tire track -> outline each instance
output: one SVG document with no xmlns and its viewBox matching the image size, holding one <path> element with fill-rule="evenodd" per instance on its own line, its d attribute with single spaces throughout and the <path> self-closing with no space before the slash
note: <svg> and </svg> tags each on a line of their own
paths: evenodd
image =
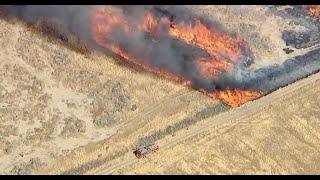
<svg viewBox="0 0 320 180">
<path fill-rule="evenodd" d="M 187 139 L 197 135 L 205 131 L 209 130 L 213 127 L 236 122 L 246 117 L 254 114 L 260 111 L 264 107 L 271 104 L 275 101 L 279 101 L 282 97 L 286 96 L 286 98 L 291 97 L 293 92 L 310 84 L 316 82 L 320 80 L 320 73 L 317 73 L 299 81 L 273 92 L 272 93 L 257 100 L 248 103 L 238 108 L 236 108 L 228 112 L 220 114 L 212 118 L 208 121 L 200 125 L 194 129 L 185 134 L 175 137 L 170 141 L 166 143 L 160 144 L 161 149 L 168 149 L 173 146 Z M 132 158 L 127 159 L 127 160 L 104 169 L 94 172 L 96 174 L 110 174 L 118 170 L 127 166 L 135 164 L 140 162 L 140 160 L 136 158 L 132 154 Z M 143 159 L 140 163 L 144 163 Z"/>
<path fill-rule="evenodd" d="M 173 101 L 179 102 L 179 98 L 186 97 L 193 94 L 186 90 L 188 89 L 182 88 L 175 92 L 170 95 L 166 96 L 150 106 L 146 106 L 149 108 L 146 108 L 141 111 L 135 116 L 131 118 L 125 123 L 120 126 L 121 127 L 119 128 L 128 126 L 130 124 L 134 125 L 134 128 L 128 128 L 128 130 L 126 130 L 126 133 L 131 133 L 137 129 L 141 128 L 142 126 L 146 124 L 146 120 L 147 121 L 151 118 L 153 114 L 158 112 L 159 107 L 160 107 L 165 104 L 168 104 Z M 86 167 L 84 172 L 89 171 L 92 169 L 108 162 L 108 158 L 104 158 L 106 159 L 95 159 L 91 161 L 85 163 L 73 169 L 65 170 L 67 171 L 62 172 L 62 174 L 73 174 L 73 173 L 77 174 L 80 172 L 84 173 L 83 172 L 83 168 L 81 167 Z M 131 159 L 131 161 L 137 160 L 136 159 L 136 158 Z M 126 136 L 126 134 L 122 134 L 122 136 Z M 97 164 L 96 164 L 92 162 L 97 162 Z M 121 157 L 125 156 L 126 155 L 122 155 Z M 169 106 L 165 108 L 170 108 Z M 138 120 L 140 121 L 135 121 Z"/>
<path fill-rule="evenodd" d="M 151 117 L 154 113 L 158 113 L 158 110 L 161 106 L 170 104 L 170 102 L 177 100 L 182 97 L 186 97 L 186 96 L 190 95 L 190 91 L 185 90 L 187 89 L 181 88 L 183 89 L 180 89 L 176 92 L 168 96 L 165 96 L 164 98 L 149 106 L 143 110 L 139 112 L 135 116 L 131 118 L 126 122 L 121 125 L 120 128 L 125 128 L 131 125 L 136 127 L 141 128 Z M 130 133 L 137 128 L 130 128 L 129 131 L 129 132 L 127 130 L 127 133 Z M 132 129 L 132 131 L 131 132 L 130 129 Z"/>
</svg>

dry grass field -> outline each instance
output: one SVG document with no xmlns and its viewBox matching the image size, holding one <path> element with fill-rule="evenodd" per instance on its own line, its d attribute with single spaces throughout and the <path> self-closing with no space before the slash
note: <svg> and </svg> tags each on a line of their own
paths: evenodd
<svg viewBox="0 0 320 180">
<path fill-rule="evenodd" d="M 0 174 L 104 174 L 108 173 L 121 174 L 161 174 L 264 173 L 319 173 L 319 121 L 320 117 L 319 104 L 320 81 L 308 80 L 305 86 L 293 85 L 297 89 L 289 94 L 290 88 L 284 88 L 283 92 L 272 103 L 264 101 L 269 95 L 238 108 L 232 109 L 226 104 L 177 83 L 144 71 L 125 63 L 118 57 L 110 56 L 98 51 L 72 48 L 74 44 L 67 44 L 61 40 L 43 35 L 22 21 L 10 20 L 0 18 Z M 217 21 L 227 30 L 238 34 L 249 43 L 256 56 L 256 64 L 251 68 L 257 68 L 273 64 L 279 64 L 288 58 L 305 53 L 309 49 L 298 49 L 287 55 L 282 49 L 287 45 L 282 41 L 280 32 L 284 29 L 296 29 L 303 28 L 291 24 L 285 20 L 275 16 L 266 16 L 267 8 L 263 6 L 249 6 L 242 10 L 253 12 L 245 14 L 231 6 L 187 6 L 191 11 Z M 151 141 L 155 141 L 160 144 L 160 153 L 139 161 L 132 152 L 139 146 Z M 243 113 L 235 123 L 232 119 L 235 110 Z M 216 121 L 217 123 L 204 131 L 196 130 Z M 255 103 L 259 104 L 258 112 L 253 107 Z"/>
</svg>

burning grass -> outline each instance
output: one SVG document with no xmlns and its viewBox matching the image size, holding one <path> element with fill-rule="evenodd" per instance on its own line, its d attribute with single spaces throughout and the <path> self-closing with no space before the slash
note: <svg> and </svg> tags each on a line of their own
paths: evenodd
<svg viewBox="0 0 320 180">
<path fill-rule="evenodd" d="M 310 6 L 306 6 L 307 11 L 308 9 L 308 13 L 310 16 L 319 17 L 320 17 L 320 7 L 312 5 L 308 5 Z"/>
<path fill-rule="evenodd" d="M 196 18 L 183 21 L 175 21 L 169 16 L 164 16 L 158 17 L 151 10 L 146 12 L 138 20 L 134 21 L 128 19 L 129 15 L 125 16 L 113 16 L 103 11 L 97 11 L 93 12 L 91 22 L 92 24 L 91 29 L 93 38 L 96 42 L 100 46 L 119 55 L 126 60 L 141 67 L 146 70 L 195 88 L 215 99 L 219 99 L 233 107 L 235 107 L 261 96 L 261 92 L 253 90 L 238 89 L 230 87 L 223 89 L 210 89 L 202 86 L 198 87 L 194 86 L 199 80 L 212 81 L 221 79 L 224 74 L 233 73 L 235 66 L 241 64 L 245 66 L 249 64 L 248 62 L 253 56 L 247 44 L 238 36 L 224 32 L 204 24 L 201 20 Z M 168 40 L 173 45 L 177 40 L 184 45 L 174 46 L 169 52 L 162 51 L 162 53 L 171 53 L 170 51 L 194 51 L 190 53 L 183 52 L 182 57 L 175 55 L 169 59 L 169 64 L 161 59 L 156 57 L 157 55 L 161 56 L 157 50 L 161 48 Z M 134 40 L 141 35 L 147 38 L 146 43 L 132 47 L 129 42 Z M 184 70 L 176 69 L 184 66 L 190 66 Z M 118 35 L 121 38 L 114 38 Z M 194 50 L 196 47 L 200 51 Z M 178 66 L 174 66 L 177 62 Z"/>
<path fill-rule="evenodd" d="M 119 56 L 131 67 L 139 67 L 144 70 L 177 82 L 197 90 L 215 99 L 219 99 L 233 107 L 235 107 L 259 97 L 318 70 L 316 58 L 312 59 L 303 57 L 298 57 L 286 60 L 282 65 L 264 67 L 254 70 L 249 67 L 253 62 L 255 56 L 246 42 L 238 35 L 228 32 L 212 22 L 175 7 L 165 8 L 161 6 L 126 6 L 114 7 L 120 9 L 115 13 L 90 6 L 35 6 L 5 6 L 0 8 L 8 8 L 12 15 L 16 15 L 34 26 L 42 32 L 58 39 L 70 48 L 83 53 L 89 50 L 83 43 L 104 52 Z M 318 42 L 317 33 L 312 37 L 289 32 L 283 37 L 288 45 L 292 44 L 297 48 L 304 48 Z M 306 19 L 306 23 L 318 23 L 318 6 L 296 6 L 289 12 L 295 17 L 312 17 Z M 300 59 L 302 66 L 294 59 Z M 313 56 L 315 51 L 305 56 Z M 316 39 L 311 44 L 310 38 Z M 309 63 L 317 65 L 314 67 Z"/>
<path fill-rule="evenodd" d="M 225 86 L 222 79 L 227 75 L 231 76 L 239 67 L 245 68 L 251 64 L 254 56 L 247 43 L 238 36 L 224 31 L 206 23 L 200 18 L 191 16 L 187 18 L 177 18 L 178 14 L 163 10 L 157 6 L 152 6 L 148 8 L 141 6 L 144 10 L 134 11 L 132 5 L 121 13 L 112 14 L 103 10 L 94 8 L 76 7 L 66 6 L 65 8 L 53 7 L 46 14 L 40 7 L 26 6 L 10 6 L 1 8 L 7 8 L 19 17 L 26 20 L 32 28 L 50 36 L 58 39 L 69 48 L 82 53 L 89 53 L 89 48 L 84 44 L 89 44 L 119 56 L 131 64 L 138 66 L 147 71 L 178 82 L 186 86 L 191 87 L 204 93 L 215 99 L 219 99 L 232 106 L 238 106 L 248 101 L 256 98 L 262 95 L 261 91 L 250 89 L 235 87 L 230 83 Z M 81 10 L 86 12 L 78 15 L 84 18 L 78 18 L 78 16 L 69 12 L 79 12 Z M 73 24 L 79 24 L 86 32 L 81 32 L 78 26 Z M 21 15 L 23 11 L 29 11 L 30 15 Z M 57 11 L 61 12 L 61 15 L 55 15 Z"/>
</svg>

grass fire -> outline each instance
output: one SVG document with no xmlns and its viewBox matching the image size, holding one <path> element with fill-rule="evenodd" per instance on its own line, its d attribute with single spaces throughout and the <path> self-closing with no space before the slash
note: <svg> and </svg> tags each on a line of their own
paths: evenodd
<svg viewBox="0 0 320 180">
<path fill-rule="evenodd" d="M 26 175 L 33 174 L 222 174 L 255 174 L 320 173 L 320 95 L 320 5 L 173 5 L 0 5 L 0 174 Z"/>
<path fill-rule="evenodd" d="M 252 59 L 253 55 L 248 46 L 239 36 L 227 33 L 205 24 L 200 19 L 194 18 L 178 20 L 172 15 L 167 12 L 160 15 L 155 12 L 159 9 L 153 8 L 145 11 L 134 20 L 130 20 L 133 14 L 128 13 L 122 16 L 113 16 L 104 11 L 98 11 L 94 12 L 91 20 L 92 36 L 98 45 L 119 55 L 129 62 L 139 65 L 146 70 L 183 83 L 201 91 L 213 98 L 217 98 L 232 106 L 237 106 L 262 95 L 259 91 L 240 89 L 236 89 L 232 87 L 226 87 L 223 89 L 218 89 L 211 83 L 221 78 L 225 74 L 232 73 L 237 65 L 247 66 Z"/>
<path fill-rule="evenodd" d="M 179 6 L 170 7 L 162 6 L 116 6 L 120 13 L 114 13 L 96 6 L 5 6 L 4 9 L 9 9 L 9 12 L 29 22 L 36 22 L 40 20 L 55 20 L 68 28 L 71 33 L 79 37 L 82 42 L 100 50 L 117 55 L 129 63 L 134 64 L 147 71 L 177 82 L 201 92 L 214 99 L 218 99 L 233 107 L 237 106 L 258 98 L 265 94 L 311 73 L 318 68 L 307 68 L 303 66 L 298 67 L 295 59 L 288 59 L 285 64 L 265 67 L 255 70 L 250 67 L 255 63 L 256 58 L 248 43 L 238 35 L 228 31 L 220 25 L 205 18 L 192 14 Z M 306 6 L 310 16 L 316 16 L 318 12 L 317 6 Z M 283 72 L 295 74 L 291 76 L 285 76 Z M 309 61 L 315 62 L 302 57 L 302 62 Z M 289 37 L 289 42 L 295 38 Z M 304 74 L 300 74 L 301 68 Z"/>
</svg>

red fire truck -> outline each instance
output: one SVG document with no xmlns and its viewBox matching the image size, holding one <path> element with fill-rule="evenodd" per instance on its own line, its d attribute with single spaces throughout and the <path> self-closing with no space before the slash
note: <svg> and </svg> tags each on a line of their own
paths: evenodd
<svg viewBox="0 0 320 180">
<path fill-rule="evenodd" d="M 144 158 L 147 157 L 148 154 L 154 153 L 158 151 L 159 150 L 159 146 L 155 144 L 150 144 L 150 145 L 139 148 L 138 149 L 134 151 L 135 156 L 140 159 L 140 158 Z"/>
</svg>

